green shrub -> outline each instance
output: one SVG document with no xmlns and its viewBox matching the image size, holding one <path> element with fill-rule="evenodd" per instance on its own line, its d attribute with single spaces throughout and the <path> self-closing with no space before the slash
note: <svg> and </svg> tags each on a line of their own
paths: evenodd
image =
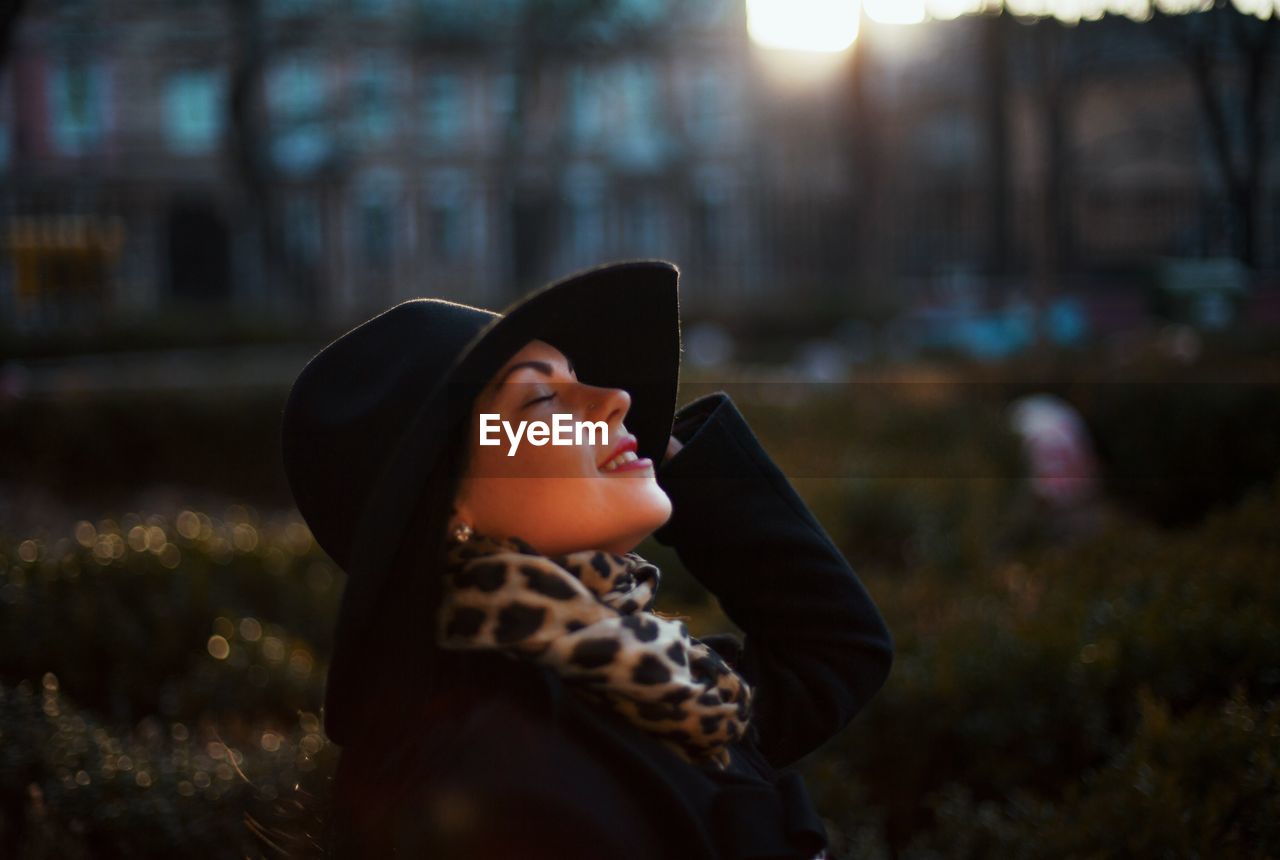
<svg viewBox="0 0 1280 860">
<path fill-rule="evenodd" d="M 57 678 L 49 672 L 37 689 L 25 681 L 14 687 L 0 685 L 0 854 L 18 860 L 115 857 L 166 858 L 177 854 L 215 858 L 263 856 L 263 845 L 246 825 L 246 814 L 270 820 L 272 803 L 323 791 L 333 767 L 334 749 L 323 740 L 315 713 L 304 713 L 283 731 L 262 731 L 243 747 L 227 743 L 213 724 L 166 723 L 149 716 L 128 732 L 115 731 L 62 697 Z"/>
<path fill-rule="evenodd" d="M 185 510 L 174 525 L 155 515 L 78 523 L 74 536 L 20 541 L 0 537 L 0 682 L 34 681 L 51 671 L 78 704 L 126 726 L 152 714 L 167 720 L 190 720 L 208 714 L 221 714 L 252 722 L 266 718 L 291 721 L 299 710 L 318 709 L 340 584 L 340 573 L 314 545 L 310 533 L 298 518 L 254 524 L 242 508 L 236 519 L 216 520 L 205 514 Z M 225 645 L 226 653 L 213 660 L 210 652 Z"/>
<path fill-rule="evenodd" d="M 867 584 L 895 636 L 896 658 L 888 683 L 850 727 L 801 764 L 840 857 L 1276 856 L 1277 710 L 1280 704 L 1280 480 L 1178 532 L 1112 513 L 1103 532 L 1065 547 L 1036 541 L 997 551 L 1019 489 L 1017 451 L 1003 427 L 1002 397 L 968 400 L 913 397 L 816 398 L 797 406 L 739 397 L 749 418 Z M 70 535 L 0 535 L 0 857 L 258 855 L 265 844 L 246 827 L 246 813 L 270 830 L 297 816 L 321 819 L 336 750 L 325 741 L 316 719 L 342 577 L 295 515 L 264 520 L 243 506 L 220 518 L 190 510 L 174 520 L 137 513 L 77 525 Z M 730 623 L 666 548 L 645 545 L 665 573 L 663 612 L 688 612 L 696 636 Z M 821 474 L 823 456 L 838 464 Z"/>
<path fill-rule="evenodd" d="M 919 838 L 901 855 L 905 858 L 970 857 L 1050 858 L 1122 855 L 1140 857 L 1189 856 L 1224 858 L 1271 858 L 1280 853 L 1280 699 L 1254 706 L 1240 687 L 1221 705 L 1199 707 L 1177 717 L 1166 702 L 1140 687 L 1137 693 L 1140 719 L 1133 739 L 1105 765 L 1087 771 L 1054 803 L 1017 789 L 1007 799 L 976 801 L 970 788 L 954 782 L 933 798 L 939 824 L 935 831 Z"/>
<path fill-rule="evenodd" d="M 1174 534 L 1126 521 L 1069 550 L 1051 550 L 984 571 L 964 582 L 949 577 L 875 578 L 870 585 L 894 633 L 897 655 L 889 681 L 852 729 L 830 742 L 820 756 L 843 761 L 842 776 L 813 765 L 829 809 L 838 809 L 837 797 L 863 794 L 882 807 L 885 838 L 899 851 L 912 841 L 939 856 L 1095 856 L 1087 846 L 1123 846 L 1130 837 L 1126 821 L 1154 814 L 1153 800 L 1124 794 L 1118 773 L 1140 770 L 1158 744 L 1169 750 L 1203 730 L 1202 745 L 1160 758 L 1168 779 L 1191 785 L 1212 781 L 1202 802 L 1241 808 L 1239 828 L 1257 830 L 1267 818 L 1254 805 L 1277 803 L 1276 737 L 1267 728 L 1246 732 L 1241 725 L 1271 726 L 1280 703 L 1280 515 L 1279 482 L 1268 493 L 1256 492 L 1233 511 L 1218 513 L 1193 532 Z M 1186 816 L 1178 831 L 1151 827 L 1138 846 L 1226 844 L 1249 845 L 1208 812 L 1194 794 L 1161 794 L 1159 815 Z M 1059 816 L 1059 852 L 1037 853 L 1046 816 Z M 1095 806 L 1111 808 L 1112 830 L 1081 817 Z M 1228 777 L 1249 768 L 1260 771 L 1251 784 Z M 1177 731 L 1160 729 L 1162 711 Z M 855 815 L 847 827 L 866 827 Z"/>
</svg>

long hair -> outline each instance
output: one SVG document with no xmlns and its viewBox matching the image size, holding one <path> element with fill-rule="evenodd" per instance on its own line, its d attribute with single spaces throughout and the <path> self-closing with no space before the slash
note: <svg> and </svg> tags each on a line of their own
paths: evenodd
<svg viewBox="0 0 1280 860">
<path fill-rule="evenodd" d="M 361 687 L 353 693 L 359 700 L 339 761 L 332 791 L 329 836 L 330 856 L 389 856 L 391 835 L 397 808 L 431 766 L 430 755 L 424 755 L 431 701 L 442 693 L 469 681 L 466 655 L 439 648 L 435 640 L 435 619 L 442 597 L 448 523 L 461 483 L 469 465 L 470 409 L 460 409 L 450 424 L 445 443 L 416 503 L 410 526 L 393 559 L 383 596 L 373 615 L 378 619 L 367 633 L 362 649 L 372 660 Z"/>
<path fill-rule="evenodd" d="M 443 692 L 477 680 L 468 655 L 439 648 L 435 641 L 435 617 L 442 598 L 448 521 L 470 460 L 471 401 L 475 392 L 456 386 L 450 396 L 461 397 L 464 408 L 449 405 L 445 440 L 416 501 L 405 535 L 394 555 L 374 615 L 377 620 L 363 634 L 359 646 L 369 665 L 350 695 L 344 741 L 329 788 L 298 785 L 291 797 L 258 803 L 271 811 L 246 815 L 246 824 L 262 844 L 277 854 L 292 858 L 390 856 L 396 815 L 402 802 L 433 766 L 427 744 L 431 701 Z"/>
</svg>

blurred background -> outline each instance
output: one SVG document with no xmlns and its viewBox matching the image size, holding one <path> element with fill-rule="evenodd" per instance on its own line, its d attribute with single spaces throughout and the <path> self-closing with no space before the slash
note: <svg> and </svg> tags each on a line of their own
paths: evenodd
<svg viewBox="0 0 1280 860">
<path fill-rule="evenodd" d="M 0 857 L 313 855 L 337 749 L 324 737 L 319 709 L 332 623 L 344 575 L 318 548 L 293 506 L 279 461 L 279 417 L 288 388 L 309 357 L 336 336 L 400 300 L 432 295 L 498 310 L 551 279 L 612 259 L 661 256 L 680 265 L 685 354 L 680 400 L 727 390 L 872 591 L 894 634 L 898 659 L 886 687 L 849 728 L 801 763 L 840 858 L 1280 855 L 1280 8 L 1266 0 L 1018 0 L 218 0 L 10 0 L 0 4 Z M 665 612 L 688 612 L 695 636 L 735 627 L 673 554 L 649 540 L 637 550 L 664 569 Z"/>
</svg>

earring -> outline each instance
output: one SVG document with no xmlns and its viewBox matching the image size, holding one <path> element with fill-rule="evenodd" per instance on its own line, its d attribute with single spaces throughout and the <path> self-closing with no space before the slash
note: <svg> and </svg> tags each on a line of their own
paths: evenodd
<svg viewBox="0 0 1280 860">
<path fill-rule="evenodd" d="M 465 522 L 461 522 L 453 531 L 452 536 L 457 543 L 465 543 L 470 539 L 474 532 L 473 526 Z"/>
</svg>

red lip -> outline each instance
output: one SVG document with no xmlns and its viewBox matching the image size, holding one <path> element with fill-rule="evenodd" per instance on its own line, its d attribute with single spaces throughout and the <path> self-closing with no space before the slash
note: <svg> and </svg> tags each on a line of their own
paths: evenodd
<svg viewBox="0 0 1280 860">
<path fill-rule="evenodd" d="M 599 462 L 597 468 L 602 470 L 604 465 L 614 458 L 627 451 L 636 452 L 638 445 L 638 441 L 635 436 L 629 434 L 622 437 L 618 444 L 603 460 Z"/>
</svg>

